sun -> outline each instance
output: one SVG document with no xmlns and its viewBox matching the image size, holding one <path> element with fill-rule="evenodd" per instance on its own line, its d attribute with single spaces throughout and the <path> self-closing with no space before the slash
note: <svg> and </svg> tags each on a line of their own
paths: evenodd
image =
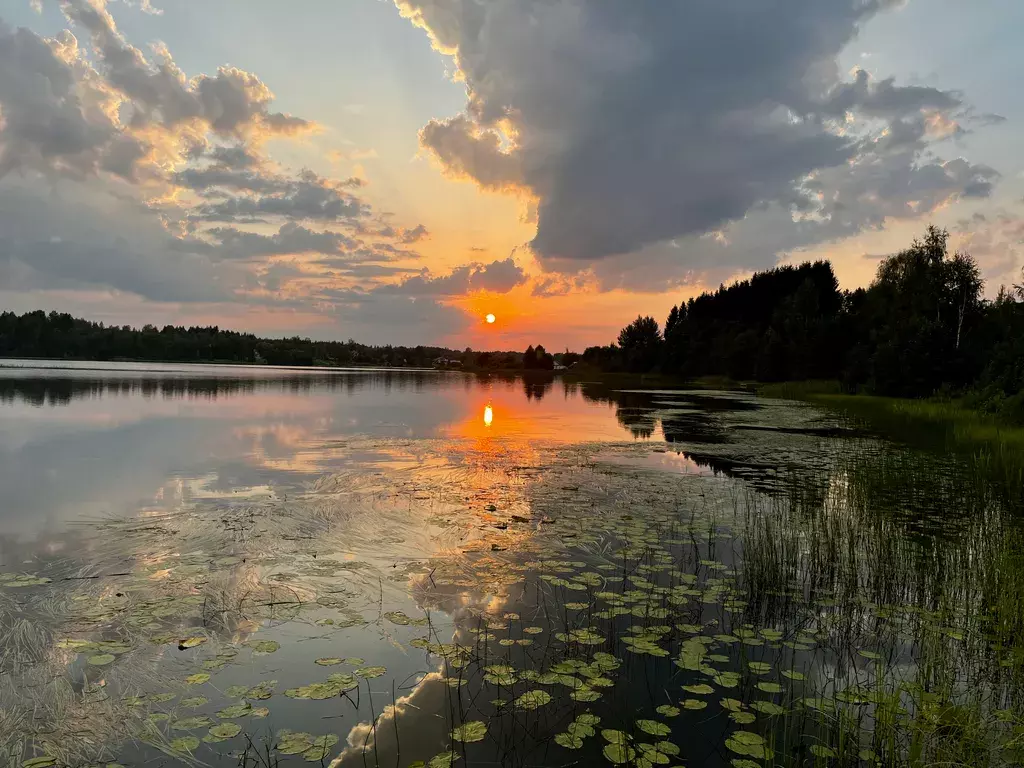
<svg viewBox="0 0 1024 768">
<path fill-rule="evenodd" d="M 494 314 L 490 313 L 485 316 L 485 320 L 488 324 L 492 324 L 496 322 L 496 317 Z"/>
</svg>

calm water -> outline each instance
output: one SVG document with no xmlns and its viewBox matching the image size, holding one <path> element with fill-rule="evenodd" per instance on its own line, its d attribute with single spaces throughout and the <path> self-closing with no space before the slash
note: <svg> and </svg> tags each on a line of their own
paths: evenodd
<svg viewBox="0 0 1024 768">
<path fill-rule="evenodd" d="M 0 381 L 0 740 L 11 765 L 169 764 L 494 765 L 844 765 L 1016 764 L 1024 737 L 1020 706 L 1024 640 L 1021 532 L 993 489 L 955 460 L 887 443 L 860 426 L 807 406 L 724 392 L 662 390 L 413 371 L 325 370 L 4 361 Z"/>
</svg>

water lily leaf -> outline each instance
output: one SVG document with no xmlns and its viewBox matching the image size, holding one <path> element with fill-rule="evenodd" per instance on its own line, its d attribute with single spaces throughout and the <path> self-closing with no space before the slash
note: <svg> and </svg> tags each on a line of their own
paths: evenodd
<svg viewBox="0 0 1024 768">
<path fill-rule="evenodd" d="M 225 695 L 229 698 L 241 698 L 245 696 L 249 689 L 248 686 L 234 685 L 228 687 L 225 691 Z"/>
<path fill-rule="evenodd" d="M 209 681 L 211 676 L 207 673 L 196 673 L 188 676 L 185 680 L 186 684 L 191 685 L 198 685 L 203 684 Z"/>
<path fill-rule="evenodd" d="M 116 657 L 112 654 L 98 654 L 88 657 L 87 661 L 90 665 L 99 666 L 104 666 L 113 662 Z"/>
<path fill-rule="evenodd" d="M 263 640 L 256 642 L 250 643 L 250 646 L 255 653 L 262 654 L 270 654 L 275 652 L 280 649 L 280 645 L 277 641 L 269 640 Z"/>
<path fill-rule="evenodd" d="M 171 730 L 193 730 L 210 726 L 213 722 L 207 716 L 195 716 L 176 720 L 170 724 Z"/>
<path fill-rule="evenodd" d="M 354 674 L 365 679 L 370 679 L 379 677 L 387 673 L 386 667 L 382 666 L 371 666 L 367 667 L 363 667 L 355 670 Z"/>
<path fill-rule="evenodd" d="M 579 714 L 576 718 L 576 722 L 592 726 L 595 726 L 600 723 L 601 718 L 593 713 L 588 712 Z"/>
<path fill-rule="evenodd" d="M 208 742 L 220 742 L 232 738 L 241 732 L 241 727 L 234 723 L 221 723 L 210 728 L 208 733 L 204 740 Z"/>
<path fill-rule="evenodd" d="M 678 707 L 666 704 L 667 705 L 661 705 L 656 708 L 656 711 L 660 714 L 666 717 L 674 717 L 679 715 L 681 711 Z"/>
<path fill-rule="evenodd" d="M 323 657 L 315 660 L 315 663 L 321 666 L 329 666 L 338 665 L 342 663 L 342 659 L 337 657 Z"/>
<path fill-rule="evenodd" d="M 686 685 L 682 686 L 682 689 L 690 693 L 697 695 L 708 695 L 714 693 L 715 689 L 711 686 L 706 684 L 695 684 L 693 685 Z"/>
<path fill-rule="evenodd" d="M 737 731 L 729 736 L 724 743 L 726 747 L 735 753 L 759 759 L 771 759 L 772 751 L 765 746 L 763 738 L 757 734 L 746 731 Z"/>
<path fill-rule="evenodd" d="M 783 692 L 783 688 L 780 684 L 772 682 L 759 682 L 756 687 L 763 692 L 775 694 L 780 694 Z"/>
<path fill-rule="evenodd" d="M 567 726 L 566 733 L 572 736 L 583 739 L 594 736 L 596 732 L 593 726 L 585 723 L 574 721 Z"/>
<path fill-rule="evenodd" d="M 320 762 L 324 760 L 339 740 L 338 736 L 332 734 L 328 734 L 314 739 L 312 746 L 302 753 L 302 757 L 308 762 Z"/>
<path fill-rule="evenodd" d="M 582 748 L 583 744 L 583 739 L 567 732 L 565 733 L 559 733 L 555 735 L 554 740 L 556 743 L 565 748 L 574 750 Z"/>
<path fill-rule="evenodd" d="M 262 682 L 247 690 L 244 694 L 246 698 L 258 700 L 265 700 L 270 698 L 277 683 L 276 679 Z"/>
<path fill-rule="evenodd" d="M 607 760 L 613 764 L 618 765 L 623 765 L 632 761 L 636 757 L 636 753 L 634 749 L 628 746 L 620 744 L 607 744 L 603 749 L 602 753 Z"/>
<path fill-rule="evenodd" d="M 360 666 L 365 664 L 365 660 L 363 658 L 355 657 L 350 657 L 343 659 L 342 663 L 349 665 L 356 666 Z"/>
<path fill-rule="evenodd" d="M 453 740 L 468 743 L 482 741 L 487 733 L 487 725 L 481 721 L 469 721 L 453 729 L 451 736 Z"/>
<path fill-rule="evenodd" d="M 206 704 L 209 700 L 203 696 L 195 696 L 181 699 L 179 703 L 181 706 L 189 708 L 197 708 Z"/>
<path fill-rule="evenodd" d="M 730 712 L 730 719 L 739 724 L 749 724 L 756 721 L 756 716 L 750 712 L 740 711 Z"/>
<path fill-rule="evenodd" d="M 707 707 L 707 702 L 702 700 L 689 698 L 682 702 L 683 708 L 687 710 L 701 710 Z"/>
<path fill-rule="evenodd" d="M 755 701 L 750 703 L 750 707 L 757 711 L 770 716 L 775 716 L 785 714 L 787 710 L 780 705 L 766 701 Z"/>
<path fill-rule="evenodd" d="M 804 673 L 794 670 L 782 670 L 781 672 L 782 676 L 795 681 L 803 681 L 806 677 Z"/>
<path fill-rule="evenodd" d="M 545 691 L 534 689 L 524 693 L 515 699 L 515 705 L 520 708 L 526 710 L 534 710 L 551 702 L 553 697 Z"/>
<path fill-rule="evenodd" d="M 434 756 L 429 762 L 427 768 L 450 768 L 456 761 L 460 759 L 460 755 L 452 751 L 447 751 Z"/>
<path fill-rule="evenodd" d="M 247 702 L 244 701 L 225 708 L 217 712 L 217 717 L 223 719 L 231 719 L 245 716 L 251 713 L 252 706 Z"/>
<path fill-rule="evenodd" d="M 285 730 L 278 733 L 277 751 L 282 754 L 288 755 L 299 754 L 303 753 L 313 746 L 313 738 L 312 734 L 301 732 L 294 732 Z"/>
<path fill-rule="evenodd" d="M 759 675 L 768 674 L 771 670 L 771 665 L 767 663 L 763 662 L 752 661 L 748 663 L 748 668 L 755 674 Z"/>
<path fill-rule="evenodd" d="M 657 721 L 644 719 L 635 721 L 637 726 L 642 732 L 657 736 L 668 736 L 671 732 L 671 727 Z"/>
<path fill-rule="evenodd" d="M 207 642 L 209 638 L 200 636 L 195 636 L 180 640 L 178 646 L 180 650 L 191 649 Z"/>
<path fill-rule="evenodd" d="M 176 738 L 170 741 L 170 747 L 173 751 L 180 752 L 192 752 L 199 747 L 200 741 L 198 737 L 192 735 L 189 735 Z"/>
</svg>

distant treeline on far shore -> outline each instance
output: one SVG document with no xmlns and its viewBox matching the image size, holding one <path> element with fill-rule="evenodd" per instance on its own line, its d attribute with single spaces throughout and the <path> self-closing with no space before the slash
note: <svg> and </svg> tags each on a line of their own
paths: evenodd
<svg viewBox="0 0 1024 768">
<path fill-rule="evenodd" d="M 640 316 L 621 331 L 614 345 L 587 348 L 582 357 L 585 365 L 607 371 L 657 372 L 688 378 L 719 376 L 748 381 L 835 380 L 847 391 L 904 397 L 963 395 L 969 405 L 1024 424 L 1024 285 L 1001 287 L 993 300 L 984 299 L 979 268 L 971 254 L 948 251 L 948 233 L 930 226 L 923 240 L 882 261 L 870 287 L 843 292 L 828 261 L 781 267 L 755 274 L 751 278 L 674 306 L 661 328 L 656 318 Z"/>
<path fill-rule="evenodd" d="M 318 341 L 297 337 L 273 339 L 222 329 L 216 326 L 192 327 L 147 325 L 140 329 L 94 322 L 73 317 L 68 314 L 38 310 L 20 315 L 10 312 L 0 313 L 0 357 L 42 358 L 74 360 L 200 362 L 294 366 L 342 366 L 420 367 L 477 370 L 555 369 L 562 366 L 564 355 L 550 355 L 542 346 L 530 347 L 525 352 L 478 352 L 430 346 L 371 346 L 352 341 Z"/>
</svg>

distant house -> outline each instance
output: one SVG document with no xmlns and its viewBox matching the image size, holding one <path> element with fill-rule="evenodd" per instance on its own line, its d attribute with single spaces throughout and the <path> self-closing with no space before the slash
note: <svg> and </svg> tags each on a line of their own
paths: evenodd
<svg viewBox="0 0 1024 768">
<path fill-rule="evenodd" d="M 553 370 L 556 371 L 562 371 L 567 370 L 567 367 L 561 363 L 555 362 L 553 366 Z"/>
<path fill-rule="evenodd" d="M 459 360 L 441 357 L 438 357 L 433 362 L 433 367 L 439 369 L 461 368 L 463 363 Z"/>
</svg>

